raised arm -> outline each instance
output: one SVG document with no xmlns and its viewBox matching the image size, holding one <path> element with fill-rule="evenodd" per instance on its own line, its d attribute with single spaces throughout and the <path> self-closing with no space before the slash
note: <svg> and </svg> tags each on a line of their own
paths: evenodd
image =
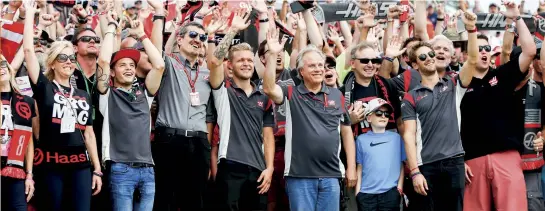
<svg viewBox="0 0 545 211">
<path fill-rule="evenodd" d="M 396 35 L 397 36 L 393 36 L 385 51 L 384 58 L 382 62 L 382 64 L 379 70 L 379 74 L 383 77 L 387 79 L 391 77 L 391 73 L 394 68 L 394 62 L 393 64 L 394 59 L 404 53 L 406 49 L 401 49 L 402 43 L 403 42 L 400 37 Z"/>
<path fill-rule="evenodd" d="M 517 28 L 517 32 L 519 36 L 519 41 L 521 46 L 522 52 L 519 58 L 519 67 L 520 71 L 524 73 L 528 71 L 529 67 L 533 60 L 536 54 L 536 46 L 533 37 L 530 32 L 524 21 L 520 16 L 519 10 L 516 4 L 512 2 L 506 2 L 505 4 L 507 11 L 503 13 L 506 18 L 514 19 Z"/>
<path fill-rule="evenodd" d="M 162 44 L 159 46 L 159 50 L 157 47 L 146 35 L 144 31 L 143 23 L 137 21 L 136 31 L 135 33 L 139 39 L 142 43 L 152 65 L 152 69 L 150 71 L 146 76 L 145 83 L 147 90 L 150 95 L 155 95 L 160 86 L 163 74 L 165 67 L 165 63 L 162 57 L 160 52 Z M 161 21 L 154 21 L 156 22 L 163 22 Z M 162 38 L 159 38 L 161 41 L 162 43 Z"/>
<path fill-rule="evenodd" d="M 428 41 L 429 39 L 426 26 L 427 26 L 427 22 L 426 1 L 418 0 L 415 3 L 416 10 L 415 13 L 415 25 L 414 23 L 415 36 L 420 38 L 424 41 Z"/>
<path fill-rule="evenodd" d="M 244 9 L 240 9 L 236 11 L 231 23 L 231 27 L 229 28 L 227 33 L 217 47 L 215 51 L 213 56 L 218 60 L 217 64 L 213 64 L 212 67 L 209 67 L 211 71 L 209 79 L 210 84 L 213 89 L 216 89 L 223 83 L 225 75 L 223 69 L 222 62 L 226 56 L 233 39 L 238 32 L 245 29 L 249 26 L 248 18 L 250 17 L 250 11 Z"/>
<path fill-rule="evenodd" d="M 320 32 L 320 28 L 314 18 L 310 10 L 310 9 L 303 11 L 303 17 L 307 26 L 308 34 L 311 44 L 315 45 L 318 49 L 322 49 L 324 44 L 323 42 L 322 33 Z"/>
<path fill-rule="evenodd" d="M 479 48 L 477 42 L 476 26 L 476 22 L 477 16 L 473 13 L 468 10 L 462 15 L 462 19 L 465 25 L 466 30 L 472 33 L 468 33 L 468 59 L 464 64 L 459 74 L 461 82 L 463 87 L 467 87 L 470 83 L 476 70 L 476 66 L 479 58 Z"/>
<path fill-rule="evenodd" d="M 513 20 L 511 19 L 506 19 L 506 29 L 503 37 L 502 50 L 500 56 L 500 64 L 496 64 L 496 66 L 502 65 L 506 63 L 510 60 L 510 55 L 512 51 L 514 38 L 515 27 L 516 27 Z"/>
<path fill-rule="evenodd" d="M 25 1 L 26 14 L 24 25 L 23 39 L 24 57 L 27 62 L 26 66 L 30 79 L 33 84 L 36 84 L 37 82 L 40 71 L 38 60 L 36 56 L 33 41 L 34 43 L 34 29 L 33 29 L 36 10 L 36 2 L 31 3 L 30 1 Z"/>
<path fill-rule="evenodd" d="M 154 18 L 153 20 L 153 24 L 151 36 L 151 41 L 159 53 L 159 58 L 161 54 L 163 49 L 163 30 L 165 22 L 165 13 L 162 2 L 163 1 L 151 0 L 146 2 L 153 8 L 155 12 L 154 15 L 155 18 L 155 16 L 160 17 L 156 19 Z M 148 91 L 150 91 L 149 87 L 147 84 Z M 151 57 L 150 60 L 151 62 Z"/>
<path fill-rule="evenodd" d="M 112 10 L 105 14 L 100 16 L 106 16 L 101 18 L 100 25 L 106 25 L 106 27 L 102 26 L 101 27 L 106 29 L 102 43 L 102 47 L 99 54 L 98 62 L 99 68 L 97 76 L 98 81 L 97 86 L 98 92 L 105 95 L 109 87 L 110 75 L 110 68 L 111 56 L 115 48 L 109 47 L 114 45 L 115 34 L 116 30 L 115 20 L 117 16 L 116 12 Z M 110 22 L 114 22 L 111 25 Z"/>
<path fill-rule="evenodd" d="M 265 71 L 263 79 L 263 91 L 268 95 L 271 100 L 277 104 L 283 103 L 284 95 L 280 86 L 276 84 L 276 62 L 278 54 L 283 50 L 283 47 L 286 41 L 286 37 L 282 39 L 282 43 L 279 43 L 278 38 L 279 40 L 279 30 L 275 27 L 271 27 L 267 35 L 267 41 L 268 51 L 265 58 L 267 58 Z"/>
</svg>

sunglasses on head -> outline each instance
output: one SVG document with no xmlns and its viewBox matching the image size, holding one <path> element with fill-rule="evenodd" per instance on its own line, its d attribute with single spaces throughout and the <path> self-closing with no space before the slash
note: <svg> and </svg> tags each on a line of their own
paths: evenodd
<svg viewBox="0 0 545 211">
<path fill-rule="evenodd" d="M 77 62 L 76 61 L 76 57 L 75 54 L 69 55 L 71 56 L 64 54 L 59 54 L 56 59 L 57 59 L 58 62 L 63 63 L 67 62 L 69 60 L 73 63 Z"/>
<path fill-rule="evenodd" d="M 483 49 L 487 52 L 491 52 L 491 50 L 492 50 L 490 45 L 486 45 L 482 46 L 479 46 L 479 51 L 480 53 Z"/>
<path fill-rule="evenodd" d="M 6 60 L 2 60 L 1 62 L 0 60 L 0 68 L 7 68 L 8 66 L 8 64 Z"/>
<path fill-rule="evenodd" d="M 78 41 L 81 41 L 87 43 L 91 41 L 92 39 L 95 43 L 99 44 L 100 42 L 100 38 L 95 36 L 83 36 L 79 38 Z"/>
<path fill-rule="evenodd" d="M 190 38 L 194 39 L 198 36 L 200 41 L 203 42 L 205 42 L 207 39 L 207 35 L 205 34 L 200 34 L 194 31 L 189 31 L 188 35 L 189 35 Z"/>
<path fill-rule="evenodd" d="M 383 116 L 389 118 L 391 114 L 391 113 L 387 111 L 378 110 L 373 113 L 378 117 L 379 117 Z"/>
<path fill-rule="evenodd" d="M 363 64 L 368 64 L 370 62 L 373 64 L 380 64 L 382 63 L 382 59 L 380 58 L 375 58 L 371 59 L 367 58 L 358 58 L 360 59 L 355 59 L 357 60 L 361 61 L 359 62 Z"/>
<path fill-rule="evenodd" d="M 49 47 L 49 44 L 47 40 L 40 39 L 38 38 L 34 38 L 33 43 L 35 45 L 37 45 L 39 43 L 40 45 Z"/>
<path fill-rule="evenodd" d="M 426 61 L 426 60 L 428 56 L 432 59 L 435 57 L 435 53 L 434 51 L 430 51 L 426 54 L 420 54 L 418 57 L 418 59 L 422 61 Z"/>
</svg>

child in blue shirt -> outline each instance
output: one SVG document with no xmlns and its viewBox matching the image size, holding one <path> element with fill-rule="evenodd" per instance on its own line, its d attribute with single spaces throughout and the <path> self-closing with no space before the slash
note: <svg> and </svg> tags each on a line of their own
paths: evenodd
<svg viewBox="0 0 545 211">
<path fill-rule="evenodd" d="M 400 206 L 402 197 L 403 177 L 403 162 L 406 158 L 403 141 L 398 133 L 386 131 L 386 127 L 389 117 L 393 112 L 393 107 L 383 99 L 377 98 L 368 102 L 365 111 L 365 117 L 371 126 L 372 130 L 367 133 L 358 136 L 356 142 L 356 151 L 357 173 L 358 177 L 356 189 L 358 208 L 359 211 L 369 211 L 388 210 L 395 211 L 400 210 Z"/>
</svg>

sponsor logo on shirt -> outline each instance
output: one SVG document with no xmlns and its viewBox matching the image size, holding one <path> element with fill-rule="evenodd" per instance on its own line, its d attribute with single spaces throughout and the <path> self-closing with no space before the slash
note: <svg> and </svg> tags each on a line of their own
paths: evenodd
<svg viewBox="0 0 545 211">
<path fill-rule="evenodd" d="M 204 75 L 203 78 L 204 80 L 208 81 L 209 79 L 209 75 Z"/>
<path fill-rule="evenodd" d="M 328 106 L 335 106 L 335 101 L 333 100 L 329 100 L 328 102 Z"/>
<path fill-rule="evenodd" d="M 257 104 L 259 107 L 263 108 L 263 102 L 262 101 L 258 101 Z"/>
<path fill-rule="evenodd" d="M 493 86 L 497 85 L 498 81 L 495 75 L 490 81 L 489 79 L 489 83 L 492 87 Z"/>
<path fill-rule="evenodd" d="M 428 96 L 426 95 L 428 94 L 426 94 L 422 96 L 418 96 L 416 99 L 416 101 L 419 101 Z"/>
</svg>

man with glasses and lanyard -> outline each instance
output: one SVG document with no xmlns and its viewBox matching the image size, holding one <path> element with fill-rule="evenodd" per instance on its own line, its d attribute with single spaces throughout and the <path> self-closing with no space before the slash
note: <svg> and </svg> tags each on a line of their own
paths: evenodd
<svg viewBox="0 0 545 211">
<path fill-rule="evenodd" d="M 152 150 L 156 173 L 156 187 L 155 210 L 177 210 L 181 208 L 189 210 L 202 210 L 202 198 L 208 178 L 210 166 L 210 144 L 207 139 L 206 111 L 211 94 L 211 90 L 208 80 L 210 71 L 206 68 L 198 66 L 197 59 L 203 45 L 208 40 L 202 25 L 195 22 L 190 22 L 181 27 L 177 37 L 177 44 L 180 49 L 179 53 L 165 55 L 165 69 L 161 85 L 157 95 L 159 107 L 155 128 L 156 134 L 152 146 Z M 173 174 L 177 171 L 185 172 L 181 174 Z"/>
<path fill-rule="evenodd" d="M 412 90 L 406 93 L 401 105 L 401 110 L 404 127 L 403 136 L 412 183 L 417 194 L 410 202 L 415 210 L 463 210 L 464 174 L 465 170 L 464 161 L 464 152 L 460 136 L 460 111 L 459 106 L 463 96 L 472 79 L 478 58 L 478 53 L 476 29 L 476 15 L 467 11 L 462 19 L 469 34 L 468 44 L 469 57 L 458 75 L 450 79 L 439 76 L 436 66 L 435 53 L 432 46 L 425 42 L 417 43 L 409 52 L 409 57 L 413 67 L 417 67 L 420 72 L 422 79 L 421 83 Z"/>
</svg>

